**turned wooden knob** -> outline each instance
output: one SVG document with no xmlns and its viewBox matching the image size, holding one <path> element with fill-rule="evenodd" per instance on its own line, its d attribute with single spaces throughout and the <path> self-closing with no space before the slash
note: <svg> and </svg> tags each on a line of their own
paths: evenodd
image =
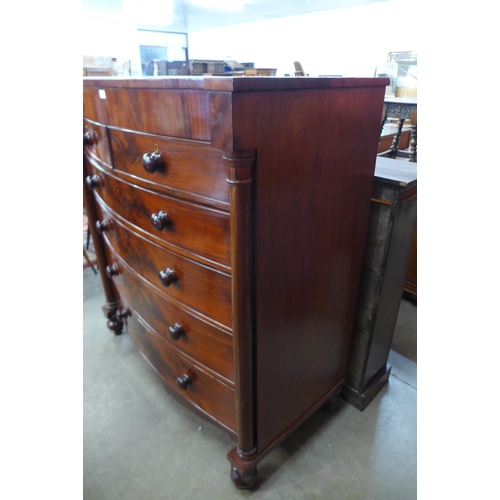
<svg viewBox="0 0 500 500">
<path fill-rule="evenodd" d="M 159 277 L 163 285 L 168 287 L 172 283 L 176 283 L 178 279 L 176 274 L 174 270 L 170 268 L 167 268 L 167 269 L 163 271 L 163 270 L 159 272 Z"/>
<path fill-rule="evenodd" d="M 89 188 L 92 189 L 96 188 L 100 186 L 100 180 L 98 175 L 93 175 L 95 176 L 87 176 L 86 179 L 86 183 Z"/>
<path fill-rule="evenodd" d="M 157 151 L 152 153 L 147 153 L 143 155 L 142 159 L 142 163 L 144 168 L 148 173 L 152 173 L 163 170 L 165 167 L 165 163 L 161 155 Z"/>
<path fill-rule="evenodd" d="M 83 141 L 83 145 L 86 146 L 93 146 L 97 145 L 98 141 L 98 134 L 93 130 L 89 130 L 84 134 Z"/>
<path fill-rule="evenodd" d="M 162 211 L 161 211 L 157 213 L 153 213 L 150 218 L 151 223 L 156 230 L 160 231 L 171 226 L 172 223 L 170 218 L 166 212 Z"/>
<path fill-rule="evenodd" d="M 131 316 L 131 312 L 128 308 L 124 308 L 116 312 L 116 315 L 117 319 L 122 320 L 129 316 Z"/>
<path fill-rule="evenodd" d="M 170 337 L 174 340 L 177 341 L 181 336 L 185 335 L 185 331 L 180 323 L 175 323 L 174 325 L 169 327 L 168 329 Z"/>
<path fill-rule="evenodd" d="M 178 377 L 176 381 L 178 386 L 181 390 L 186 390 L 188 386 L 188 385 L 192 384 L 192 380 L 190 376 L 186 374 L 184 374 L 179 377 Z"/>
<path fill-rule="evenodd" d="M 119 270 L 117 265 L 115 264 L 110 265 L 112 266 L 107 266 L 106 269 L 106 273 L 109 278 L 111 278 L 119 274 Z"/>
<path fill-rule="evenodd" d="M 101 234 L 106 231 L 109 231 L 109 224 L 107 220 L 102 220 L 104 221 L 96 221 L 96 227 L 97 231 Z"/>
</svg>

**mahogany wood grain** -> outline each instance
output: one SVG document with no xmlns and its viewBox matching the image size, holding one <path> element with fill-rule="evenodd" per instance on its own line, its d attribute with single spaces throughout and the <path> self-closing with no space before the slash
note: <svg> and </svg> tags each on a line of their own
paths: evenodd
<svg viewBox="0 0 500 500">
<path fill-rule="evenodd" d="M 179 138 L 205 140 L 210 140 L 208 97 L 206 92 L 195 90 L 168 90 L 146 89 L 133 89 L 125 90 L 117 88 L 106 89 L 106 107 L 108 118 L 108 125 L 120 128 L 139 131 L 154 134 L 165 135 Z"/>
<path fill-rule="evenodd" d="M 236 429 L 235 398 L 234 390 L 210 375 L 200 366 L 180 353 L 163 338 L 154 333 L 144 320 L 129 306 L 132 312 L 131 316 L 127 318 L 127 330 L 133 341 L 151 364 L 170 387 L 204 412 L 220 422 L 224 426 L 233 431 Z M 180 389 L 176 380 L 183 375 L 188 375 L 193 382 L 184 390 Z"/>
<path fill-rule="evenodd" d="M 289 92 L 243 92 L 232 95 L 233 139 L 235 150 L 256 148 L 254 228 L 255 234 L 255 310 L 257 451 L 263 450 L 309 408 L 314 406 L 344 378 L 367 227 L 384 93 L 382 88 L 343 88 L 337 91 L 318 90 Z"/>
<path fill-rule="evenodd" d="M 222 151 L 200 142 L 172 139 L 167 137 L 136 133 L 112 128 L 110 132 L 110 138 L 114 159 L 114 168 L 120 170 L 151 183 L 159 183 L 170 189 L 171 193 L 182 198 L 193 193 L 199 195 L 203 202 L 210 204 L 212 199 L 229 205 L 229 189 L 226 182 L 225 169 L 222 159 Z M 142 160 L 143 155 L 157 150 L 165 162 L 165 169 L 149 173 L 144 168 Z"/>
<path fill-rule="evenodd" d="M 106 124 L 108 123 L 105 100 L 99 96 L 99 88 L 88 86 L 84 84 L 83 93 L 83 101 L 84 117 L 95 122 Z"/>
<path fill-rule="evenodd" d="M 111 228 L 106 232 L 106 237 L 121 258 L 133 269 L 161 293 L 179 301 L 202 314 L 231 329 L 232 323 L 231 298 L 231 280 L 230 276 L 181 256 L 150 241 L 123 226 L 103 203 L 99 203 L 102 220 L 112 220 Z M 171 267 L 177 275 L 177 282 L 165 288 L 159 277 L 159 272 Z"/>
<path fill-rule="evenodd" d="M 230 267 L 230 222 L 228 213 L 168 196 L 161 195 L 149 190 L 144 189 L 118 179 L 100 167 L 96 166 L 95 170 L 103 179 L 102 185 L 97 191 L 100 197 L 123 218 L 150 235 L 172 245 L 182 247 L 188 251 Z M 171 226 L 159 232 L 155 230 L 151 223 L 151 216 L 161 211 L 166 212 L 171 220 Z"/>
<path fill-rule="evenodd" d="M 240 488 L 248 488 L 254 482 L 257 464 L 304 420 L 341 390 L 345 375 L 365 241 L 385 89 L 388 78 L 238 78 L 168 78 L 84 79 L 84 87 L 92 99 L 84 111 L 86 117 L 105 124 L 112 138 L 113 169 L 92 160 L 93 175 L 99 175 L 99 187 L 94 188 L 94 197 L 113 220 L 104 237 L 120 255 L 118 276 L 112 279 L 132 317 L 125 317 L 135 344 L 159 373 L 170 392 L 208 413 L 237 437 L 237 445 L 229 454 L 232 481 Z M 193 399 L 192 391 L 200 387 L 195 369 L 179 362 L 184 359 L 201 369 L 194 352 L 191 361 L 178 348 L 188 332 L 172 340 L 164 326 L 160 336 L 153 331 L 160 326 L 159 298 L 225 331 L 233 329 L 235 392 L 214 377 L 229 393 L 207 385 L 208 394 Z M 212 173 L 196 170 L 208 168 L 197 160 L 199 143 L 215 153 Z M 157 298 L 137 298 L 139 286 L 126 277 L 128 265 L 135 280 L 155 288 Z M 174 269 L 179 281 L 163 288 L 158 280 L 158 270 Z M 224 151 L 229 185 L 221 191 L 220 162 L 215 151 Z M 149 221 L 160 222 L 160 211 L 166 212 L 173 225 L 155 230 Z M 156 326 L 144 328 L 138 310 L 147 315 Z M 157 148 L 165 157 L 165 168 L 152 157 Z M 213 277 L 224 277 L 226 285 L 214 286 Z M 178 184 L 169 185 L 169 176 L 175 169 Z M 106 101 L 94 101 L 99 90 L 105 91 Z M 164 143 L 147 142 L 155 135 L 164 137 Z M 178 288 L 189 282 L 189 290 L 176 295 Z M 141 164 L 144 153 L 151 155 Z"/>
<path fill-rule="evenodd" d="M 121 259 L 108 242 L 106 249 L 108 260 L 112 262 L 119 262 L 121 271 L 114 281 L 122 297 L 129 303 L 133 303 L 136 311 L 158 335 L 164 338 L 171 344 L 212 371 L 214 375 L 222 378 L 225 383 L 234 385 L 235 375 L 232 336 L 214 325 L 198 317 L 181 304 L 159 293 L 146 281 Z M 176 325 L 180 325 L 183 332 L 175 341 L 168 330 Z"/>
<path fill-rule="evenodd" d="M 253 294 L 249 292 L 253 287 L 253 252 L 249 250 L 253 247 L 252 191 L 253 169 L 255 162 L 255 151 L 242 151 L 238 152 L 225 152 L 224 159 L 227 169 L 227 181 L 230 186 L 231 214 L 232 296 L 234 347 L 234 356 L 236 360 L 236 376 L 238 435 L 238 455 L 244 460 L 253 460 L 256 455 L 256 436 L 254 412 L 255 406 L 255 399 L 253 383 L 254 375 L 253 323 L 254 309 Z"/>
<path fill-rule="evenodd" d="M 88 186 L 86 179 L 93 174 L 93 170 L 87 158 L 87 154 L 84 149 L 83 156 L 83 199 L 84 205 L 88 219 L 88 230 L 90 231 L 95 250 L 97 262 L 99 269 L 105 269 L 108 264 L 105 252 L 104 242 L 96 227 L 96 222 L 98 219 L 98 215 L 92 188 Z M 104 314 L 107 319 L 107 324 L 108 328 L 118 335 L 123 331 L 123 321 L 115 316 L 120 306 L 119 297 L 116 292 L 110 279 L 101 272 L 101 279 L 106 300 L 102 308 Z"/>
<path fill-rule="evenodd" d="M 95 157 L 109 165 L 112 165 L 111 151 L 109 146 L 107 129 L 104 125 L 88 120 L 84 120 L 84 136 L 93 136 L 92 143 L 87 146 L 87 153 Z"/>
<path fill-rule="evenodd" d="M 99 89 L 103 88 L 134 89 L 202 90 L 224 92 L 263 91 L 286 90 L 292 91 L 314 89 L 334 90 L 366 88 L 377 89 L 382 88 L 390 84 L 390 80 L 386 78 L 335 78 L 313 77 L 309 78 L 257 77 L 221 77 L 209 78 L 201 76 L 177 77 L 166 77 L 138 78 L 83 78 L 84 89 Z"/>
</svg>

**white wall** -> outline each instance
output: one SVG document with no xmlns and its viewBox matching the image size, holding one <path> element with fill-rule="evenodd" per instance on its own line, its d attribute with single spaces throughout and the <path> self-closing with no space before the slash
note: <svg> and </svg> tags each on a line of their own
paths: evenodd
<svg viewBox="0 0 500 500">
<path fill-rule="evenodd" d="M 109 14 L 90 10 L 83 13 L 84 27 L 89 27 L 89 30 L 84 30 L 85 34 L 82 45 L 83 55 L 92 56 L 107 56 L 117 58 L 117 64 L 120 69 L 126 61 L 131 60 L 139 75 L 141 74 L 141 65 L 139 43 L 137 31 L 137 26 L 133 19 L 126 13 L 116 14 Z"/>
<path fill-rule="evenodd" d="M 416 50 L 416 29 L 411 20 L 415 5 L 415 1 L 405 0 L 390 1 L 296 16 L 189 33 L 189 54 L 191 59 L 224 59 L 229 56 L 240 62 L 254 62 L 257 68 L 277 68 L 279 76 L 288 73 L 293 74 L 294 68 L 293 61 L 297 60 L 301 62 L 306 72 L 313 76 L 329 74 L 347 76 L 373 76 L 376 64 L 385 62 L 389 51 Z"/>
<path fill-rule="evenodd" d="M 385 62 L 389 51 L 416 50 L 416 30 L 411 21 L 415 2 L 408 0 L 391 0 L 358 6 L 275 19 L 189 33 L 189 54 L 191 59 L 225 59 L 229 57 L 240 62 L 254 62 L 257 68 L 277 68 L 277 75 L 294 74 L 293 61 L 297 60 L 301 62 L 306 72 L 312 75 L 373 76 L 376 64 Z M 119 67 L 130 58 L 134 62 L 140 74 L 140 56 L 137 29 L 137 17 L 130 9 L 118 14 L 114 14 L 92 11 L 84 11 L 84 26 L 92 27 L 86 33 L 83 43 L 83 54 L 117 57 Z"/>
</svg>

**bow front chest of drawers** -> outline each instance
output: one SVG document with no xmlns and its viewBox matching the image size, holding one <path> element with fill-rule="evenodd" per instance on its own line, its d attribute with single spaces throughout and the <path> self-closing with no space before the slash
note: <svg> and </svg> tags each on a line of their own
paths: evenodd
<svg viewBox="0 0 500 500">
<path fill-rule="evenodd" d="M 109 328 L 119 335 L 124 328 L 172 395 L 201 416 L 226 430 L 238 444 L 228 453 L 232 480 L 238 488 L 247 488 L 255 481 L 257 464 L 313 412 L 339 394 L 344 382 L 366 234 L 386 79 L 226 77 L 125 78 L 84 79 L 84 197 L 107 302 L 103 307 Z"/>
</svg>

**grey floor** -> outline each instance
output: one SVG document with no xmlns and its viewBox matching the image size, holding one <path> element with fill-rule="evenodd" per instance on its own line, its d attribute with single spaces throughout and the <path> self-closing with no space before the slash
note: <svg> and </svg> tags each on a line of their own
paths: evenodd
<svg viewBox="0 0 500 500">
<path fill-rule="evenodd" d="M 363 413 L 341 400 L 332 412 L 320 410 L 259 464 L 259 480 L 251 491 L 239 491 L 231 484 L 226 454 L 235 445 L 224 432 L 191 413 L 169 396 L 132 344 L 127 334 L 115 336 L 107 329 L 101 308 L 105 301 L 99 277 L 85 268 L 83 279 L 83 360 L 83 500 L 157 500 L 164 499 L 187 500 L 222 500 L 243 498 L 289 500 L 406 500 L 417 498 L 417 355 L 417 306 L 411 299 L 403 298 L 389 361 L 392 371 L 389 381 Z"/>
</svg>

